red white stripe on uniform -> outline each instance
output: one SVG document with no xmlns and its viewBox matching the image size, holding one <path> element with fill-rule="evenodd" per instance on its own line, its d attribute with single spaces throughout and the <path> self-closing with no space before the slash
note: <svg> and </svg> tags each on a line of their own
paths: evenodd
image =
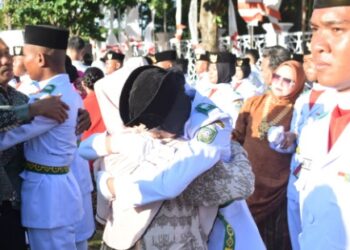
<svg viewBox="0 0 350 250">
<path fill-rule="evenodd" d="M 281 18 L 280 14 L 279 9 L 281 2 L 281 0 L 238 0 L 238 9 L 239 13 L 245 22 L 249 24 L 256 24 L 263 19 L 264 16 L 267 16 L 269 20 L 272 24 L 276 32 L 280 32 L 281 28 L 278 22 Z"/>
</svg>

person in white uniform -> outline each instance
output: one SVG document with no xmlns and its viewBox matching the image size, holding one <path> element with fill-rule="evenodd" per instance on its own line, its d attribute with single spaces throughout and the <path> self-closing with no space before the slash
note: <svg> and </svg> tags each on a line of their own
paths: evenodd
<svg viewBox="0 0 350 250">
<path fill-rule="evenodd" d="M 23 46 L 14 46 L 13 49 L 13 69 L 14 77 L 9 83 L 9 85 L 28 96 L 39 92 L 39 87 L 37 82 L 32 80 L 27 73 L 24 64 L 23 59 L 24 61 L 23 52 Z"/>
<path fill-rule="evenodd" d="M 293 116 L 291 122 L 290 131 L 286 131 L 280 130 L 279 134 L 275 136 L 276 140 L 281 140 L 277 144 L 275 140 L 271 145 L 275 145 L 278 151 L 289 153 L 294 152 L 291 162 L 291 171 L 287 188 L 287 206 L 288 226 L 293 250 L 298 250 L 300 249 L 298 237 L 301 232 L 301 222 L 299 204 L 299 194 L 295 186 L 297 180 L 301 169 L 302 157 L 303 153 L 298 145 L 299 145 L 299 139 L 303 126 L 307 123 L 315 119 L 321 114 L 325 112 L 329 112 L 329 107 L 331 103 L 328 99 L 332 97 L 332 89 L 323 86 L 317 83 L 316 69 L 312 59 L 311 51 L 305 46 L 304 49 L 303 62 L 303 67 L 306 77 L 307 82 L 312 86 L 312 90 L 307 90 L 299 96 L 293 108 Z"/>
<path fill-rule="evenodd" d="M 303 160 L 299 177 L 295 184 L 300 195 L 300 202 L 302 230 L 299 237 L 300 249 L 304 250 L 309 249 L 350 249 L 350 203 L 348 197 L 350 190 L 350 169 L 349 165 L 350 155 L 348 151 L 350 131 L 350 66 L 349 62 L 350 44 L 350 0 L 315 0 L 314 8 L 310 22 L 313 33 L 311 41 L 311 50 L 318 81 L 322 85 L 336 89 L 333 97 L 327 99 L 331 108 L 327 111 L 320 113 L 314 120 L 310 121 L 304 126 L 300 136 L 299 146 L 303 156 Z"/>
<path fill-rule="evenodd" d="M 229 184 L 233 180 L 214 171 L 215 167 L 210 171 L 218 182 L 211 182 L 206 188 L 197 186 L 190 188 L 187 193 L 188 197 L 176 198 L 197 176 L 209 169 L 220 159 L 224 161 L 230 160 L 230 135 L 226 133 L 231 130 L 230 117 L 215 107 L 211 101 L 200 95 L 195 96 L 192 105 L 188 96 L 184 95 L 183 89 L 184 79 L 179 72 L 167 72 L 155 67 L 144 67 L 134 71 L 125 84 L 122 92 L 120 106 L 121 116 L 125 124 L 129 126 L 140 122 L 153 129 L 147 131 L 141 128 L 131 129 L 110 138 L 107 142 L 112 152 L 118 152 L 128 156 L 129 166 L 125 165 L 125 160 L 114 166 L 114 178 L 107 178 L 108 183 L 112 182 L 111 190 L 115 190 L 115 197 L 119 198 L 112 201 L 114 213 L 109 220 L 116 218 L 113 224 L 107 224 L 104 238 L 109 246 L 118 249 L 122 241 L 112 243 L 121 233 L 117 231 L 111 234 L 112 225 L 118 224 L 118 206 L 123 209 L 135 207 L 140 214 L 142 207 L 157 206 L 156 211 L 160 209 L 156 216 L 153 211 L 152 222 L 140 240 L 144 243 L 133 249 L 144 249 L 151 246 L 155 247 L 159 238 L 163 235 L 169 237 L 170 243 L 163 242 L 161 246 L 193 249 L 194 245 L 206 248 L 206 239 L 216 215 L 217 205 L 238 197 Z M 80 146 L 80 151 L 86 156 L 106 155 L 106 135 L 100 135 L 83 142 Z M 250 193 L 251 177 L 235 181 L 245 191 L 238 196 L 242 198 Z M 247 166 L 240 152 L 236 147 L 234 161 L 240 161 L 241 167 Z M 130 162 L 134 157 L 141 165 L 135 170 L 130 170 Z M 205 226 L 198 228 L 198 218 L 204 214 L 203 220 L 209 223 Z M 156 87 L 156 91 L 144 91 L 153 87 L 141 84 L 146 81 L 155 86 L 161 84 L 161 87 Z M 100 190 L 106 190 L 106 178 L 100 177 Z M 226 187 L 223 192 L 217 190 L 219 182 Z M 179 91 L 168 86 L 181 83 Z M 212 211 L 209 217 L 205 217 L 210 207 Z M 199 236 L 197 230 L 201 230 L 206 235 Z M 120 175 L 122 170 L 131 173 L 126 175 Z M 183 240 L 185 231 L 189 240 Z M 146 97 L 138 98 L 144 93 L 148 93 Z M 205 192 L 207 199 L 200 198 Z M 220 176 L 227 181 L 219 181 Z M 97 151 L 92 153 L 91 146 Z M 198 204 L 207 204 L 206 208 Z M 173 222 L 167 222 L 171 216 Z M 164 219 L 167 225 L 163 229 Z M 185 224 L 180 223 L 185 217 Z M 166 95 L 169 91 L 175 94 Z M 218 120 L 221 125 L 215 126 Z M 237 173 L 235 178 L 242 176 Z M 197 193 L 198 197 L 190 196 Z M 162 200 L 168 200 L 162 205 Z M 142 232 L 136 235 L 141 237 Z M 197 167 L 193 168 L 194 163 Z"/>
<path fill-rule="evenodd" d="M 244 57 L 249 59 L 250 66 L 251 70 L 251 74 L 249 76 L 250 79 L 257 88 L 263 93 L 267 90 L 267 86 L 265 84 L 261 75 L 260 67 L 258 65 L 259 58 L 259 54 L 258 50 L 254 49 L 247 49 L 244 54 Z"/>
<path fill-rule="evenodd" d="M 202 83 L 206 84 L 209 80 L 208 72 L 209 64 L 209 52 L 208 52 L 204 50 L 201 50 L 197 52 L 195 51 L 196 55 L 195 53 L 196 58 L 195 65 L 196 79 L 191 85 L 191 87 L 198 89 L 199 89 L 202 87 Z"/>
<path fill-rule="evenodd" d="M 234 128 L 239 111 L 243 103 L 243 97 L 238 93 L 234 91 L 230 84 L 231 79 L 235 72 L 235 68 L 236 56 L 231 53 L 227 52 L 220 52 L 218 53 L 210 53 L 209 58 L 210 62 L 209 67 L 209 81 L 205 82 L 201 82 L 200 88 L 196 88 L 198 92 L 212 100 L 219 108 L 230 115 L 232 119 L 232 125 Z"/>
<path fill-rule="evenodd" d="M 34 118 L 30 124 L 26 124 L 0 134 L 0 150 L 25 141 L 24 148 L 24 153 L 26 161 L 25 170 L 20 174 L 23 180 L 21 193 L 22 201 L 21 213 L 23 226 L 27 228 L 30 247 L 34 250 L 72 250 L 76 249 L 75 225 L 83 216 L 81 194 L 77 182 L 69 168 L 74 156 L 77 146 L 75 131 L 77 120 L 78 109 L 81 105 L 81 98 L 73 89 L 65 72 L 64 63 L 69 31 L 54 26 L 42 25 L 26 25 L 24 35 L 25 40 L 24 51 L 24 63 L 31 78 L 38 81 L 41 91 L 37 94 L 32 96 L 29 103 L 49 95 L 62 95 L 61 99 L 69 106 L 68 119 L 61 123 L 39 116 Z"/>
<path fill-rule="evenodd" d="M 103 59 L 105 63 L 105 74 L 107 75 L 111 74 L 116 71 L 122 68 L 123 66 L 125 55 L 121 53 L 118 53 L 114 51 L 111 50 L 107 52 Z"/>
<path fill-rule="evenodd" d="M 86 52 L 85 49 L 85 43 L 83 39 L 81 37 L 77 36 L 69 37 L 66 54 L 71 58 L 73 66 L 77 69 L 80 74 L 83 74 L 88 67 L 83 63 L 83 58 Z"/>
<path fill-rule="evenodd" d="M 76 151 L 72 162 L 70 166 L 70 170 L 71 170 L 78 183 L 82 197 L 83 211 L 83 217 L 76 223 L 75 228 L 76 246 L 77 250 L 88 250 L 88 241 L 93 235 L 95 231 L 95 224 L 93 212 L 92 195 L 93 187 L 91 175 L 90 170 L 89 162 L 81 157 L 78 153 L 78 151 Z"/>
<path fill-rule="evenodd" d="M 249 59 L 245 58 L 237 58 L 236 63 L 234 76 L 232 78 L 231 85 L 234 91 L 238 93 L 246 100 L 252 96 L 261 95 L 264 93 L 264 88 L 259 88 L 254 84 L 249 76 L 250 76 L 251 72 L 250 64 L 249 63 Z"/>
</svg>

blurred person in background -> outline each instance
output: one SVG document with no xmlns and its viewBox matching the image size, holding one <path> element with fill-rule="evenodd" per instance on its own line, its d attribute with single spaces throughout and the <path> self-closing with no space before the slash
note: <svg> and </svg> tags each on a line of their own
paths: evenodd
<svg viewBox="0 0 350 250">
<path fill-rule="evenodd" d="M 291 154 L 283 154 L 272 149 L 268 140 L 268 134 L 270 129 L 281 125 L 285 131 L 289 131 L 293 110 L 293 106 L 297 98 L 303 89 L 305 77 L 301 64 L 295 61 L 290 60 L 281 64 L 272 75 L 271 90 L 263 95 L 250 98 L 244 103 L 239 115 L 234 129 L 232 135 L 233 139 L 238 141 L 248 151 L 248 157 L 252 164 L 253 171 L 255 175 L 255 192 L 247 199 L 250 210 L 256 222 L 267 249 L 272 250 L 286 250 L 291 249 L 287 220 L 287 196 L 286 198 L 287 185 L 290 172 L 290 167 Z"/>
</svg>

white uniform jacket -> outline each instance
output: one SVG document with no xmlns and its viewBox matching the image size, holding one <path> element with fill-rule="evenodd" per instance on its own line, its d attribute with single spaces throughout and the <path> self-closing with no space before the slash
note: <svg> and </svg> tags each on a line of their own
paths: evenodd
<svg viewBox="0 0 350 250">
<path fill-rule="evenodd" d="M 146 64 L 142 57 L 134 57 L 136 58 L 131 58 L 127 61 L 125 63 L 123 67 L 109 75 L 108 75 L 96 82 L 94 87 L 98 103 L 100 107 L 102 117 L 106 127 L 106 130 L 111 134 L 120 131 L 123 125 L 119 112 L 119 102 L 121 91 L 123 87 L 125 82 L 132 71 L 138 67 Z"/>
<path fill-rule="evenodd" d="M 199 91 L 199 93 L 209 98 L 216 105 L 222 110 L 228 114 L 229 114 L 232 120 L 232 126 L 234 127 L 241 107 L 243 103 L 243 98 L 239 93 L 234 91 L 231 86 L 230 84 L 223 83 L 219 84 L 215 84 L 209 83 L 211 84 L 207 84 L 207 88 L 203 88 L 203 89 Z"/>
<path fill-rule="evenodd" d="M 312 120 L 308 120 L 302 131 L 299 143 L 300 149 L 303 153 L 303 163 L 301 172 L 299 178 L 295 184 L 300 194 L 300 201 L 302 225 L 302 232 L 300 236 L 300 247 L 304 250 L 312 249 L 316 250 L 327 249 L 350 249 L 350 204 L 349 200 L 350 186 L 350 168 L 349 164 L 350 160 L 349 148 L 350 128 L 349 123 L 328 153 L 328 134 L 332 108 L 331 110 L 320 114 Z"/>
<path fill-rule="evenodd" d="M 334 104 L 332 100 L 334 91 L 330 89 L 324 89 L 324 93 L 321 94 L 314 104 L 310 110 L 310 97 L 311 91 L 302 94 L 296 101 L 294 108 L 290 131 L 297 135 L 296 144 L 297 145 L 296 152 L 293 154 L 291 162 L 291 176 L 289 181 L 289 185 L 287 191 L 287 197 L 297 201 L 299 198 L 296 190 L 294 186 L 294 182 L 296 181 L 297 177 L 294 172 L 297 172 L 296 168 L 302 163 L 303 157 L 302 158 L 303 150 L 299 146 L 299 136 L 300 138 L 302 128 L 309 122 L 313 122 L 313 120 L 318 119 L 319 116 L 327 112 L 331 112 L 331 107 L 332 109 Z"/>
<path fill-rule="evenodd" d="M 32 122 L 13 129 L 5 133 L 0 133 L 0 150 L 2 150 L 24 141 L 24 152 L 26 160 L 37 164 L 55 167 L 70 166 L 77 146 L 75 131 L 78 108 L 82 105 L 80 96 L 74 91 L 69 81 L 68 74 L 61 74 L 45 81 L 39 82 L 41 92 L 31 97 L 30 102 L 34 101 L 37 98 L 42 98 L 50 94 L 55 95 L 62 94 L 61 100 L 69 105 L 68 118 L 65 122 L 59 124 L 55 121 L 38 115 Z M 25 170 L 20 174 L 23 179 L 22 190 L 22 223 L 24 227 L 39 228 L 54 228 L 73 224 L 82 218 L 82 207 L 81 194 L 77 183 L 72 173 L 54 175 L 38 173 Z"/>
<path fill-rule="evenodd" d="M 238 82 L 237 83 L 235 79 L 231 84 L 232 88 L 246 100 L 251 97 L 258 95 L 262 95 L 263 94 L 265 90 L 257 87 L 249 78 L 244 78 L 246 79 L 243 79 Z"/>
<path fill-rule="evenodd" d="M 121 207 L 127 208 L 139 206 L 162 200 L 173 198 L 180 194 L 195 178 L 215 165 L 219 160 L 228 161 L 231 155 L 230 140 L 230 136 L 232 129 L 231 120 L 228 114 L 224 113 L 219 109 L 207 98 L 197 93 L 192 104 L 191 116 L 185 125 L 184 137 L 186 139 L 176 151 L 172 153 L 174 157 L 169 161 L 168 155 L 161 156 L 162 146 L 157 150 L 152 150 L 160 157 L 158 160 L 160 164 L 155 164 L 147 161 L 130 175 L 119 178 L 115 175 L 115 182 L 116 196 Z M 158 148 L 146 137 L 141 137 L 137 134 L 133 136 L 129 134 L 116 134 L 115 139 L 116 151 L 126 156 L 132 157 L 134 159 L 138 157 L 142 160 L 144 156 L 151 157 L 146 154 L 147 148 Z M 93 136 L 82 142 L 79 148 L 79 153 L 84 157 L 88 159 L 94 158 L 108 154 L 103 149 L 105 148 L 104 135 L 100 134 Z"/>
</svg>

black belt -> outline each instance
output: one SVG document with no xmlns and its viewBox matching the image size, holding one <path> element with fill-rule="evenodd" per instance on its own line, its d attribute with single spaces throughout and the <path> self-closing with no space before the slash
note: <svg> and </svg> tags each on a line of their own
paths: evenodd
<svg viewBox="0 0 350 250">
<path fill-rule="evenodd" d="M 29 171 L 30 171 L 43 174 L 65 174 L 69 172 L 69 167 L 65 166 L 59 167 L 55 167 L 47 166 L 27 161 L 24 168 Z"/>
</svg>

